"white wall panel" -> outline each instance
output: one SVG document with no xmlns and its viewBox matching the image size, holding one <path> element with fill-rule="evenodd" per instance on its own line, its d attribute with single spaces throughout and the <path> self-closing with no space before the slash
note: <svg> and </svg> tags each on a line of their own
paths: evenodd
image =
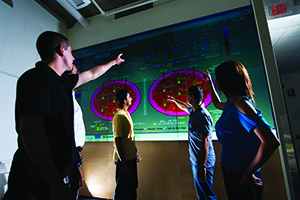
<svg viewBox="0 0 300 200">
<path fill-rule="evenodd" d="M 11 160 L 17 147 L 17 135 L 15 131 L 14 110 L 16 87 L 17 78 L 28 69 L 34 67 L 36 61 L 39 60 L 35 45 L 38 35 L 45 30 L 50 30 L 60 32 L 64 34 L 66 33 L 66 26 L 55 18 L 40 6 L 33 0 L 13 0 L 13 7 L 11 7 L 2 1 L 0 1 L 0 83 L 0 103 L 1 107 L 0 124 L 0 162 L 4 160 Z"/>
</svg>

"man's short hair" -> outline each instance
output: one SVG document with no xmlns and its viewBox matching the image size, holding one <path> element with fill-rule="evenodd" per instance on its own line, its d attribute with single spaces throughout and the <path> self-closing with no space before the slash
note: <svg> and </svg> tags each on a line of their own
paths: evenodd
<svg viewBox="0 0 300 200">
<path fill-rule="evenodd" d="M 122 108 L 124 104 L 124 100 L 127 100 L 127 94 L 129 93 L 127 89 L 122 89 L 117 92 L 115 98 L 116 96 L 116 100 L 119 105 L 120 108 Z"/>
<path fill-rule="evenodd" d="M 70 46 L 70 44 L 67 38 L 64 36 L 62 34 L 50 31 L 46 31 L 41 34 L 40 35 L 37 40 L 36 45 L 37 50 L 40 56 L 42 61 L 46 62 L 46 64 L 50 63 L 54 59 L 55 53 L 58 53 L 60 56 L 60 46 L 63 45 L 65 50 L 66 49 Z"/>
<path fill-rule="evenodd" d="M 197 101 L 198 99 L 199 104 L 202 100 L 203 98 L 203 90 L 200 86 L 194 85 L 195 86 L 191 86 L 188 90 L 189 90 L 189 95 L 191 95 L 189 96 L 194 95 L 194 97 Z"/>
</svg>

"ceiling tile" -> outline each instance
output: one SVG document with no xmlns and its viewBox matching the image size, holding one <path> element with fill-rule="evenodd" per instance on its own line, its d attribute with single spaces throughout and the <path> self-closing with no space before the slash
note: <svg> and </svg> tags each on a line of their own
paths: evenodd
<svg viewBox="0 0 300 200">
<path fill-rule="evenodd" d="M 281 39 L 275 44 L 274 49 L 275 52 L 280 52 L 291 51 L 295 51 L 299 49 L 300 47 L 299 40 L 300 42 L 300 36 L 295 36 L 297 37 L 293 37 Z"/>
<path fill-rule="evenodd" d="M 283 29 L 279 29 L 271 31 L 270 30 L 271 39 L 273 40 L 277 40 L 281 38 L 284 33 L 287 29 L 288 28 L 281 28 Z"/>
<path fill-rule="evenodd" d="M 270 31 L 283 28 L 288 28 L 288 27 L 300 25 L 300 14 L 296 15 L 293 15 L 285 17 L 283 17 L 275 19 L 268 20 L 268 24 Z"/>
<path fill-rule="evenodd" d="M 300 50 L 295 53 L 295 54 L 291 56 L 289 60 L 287 60 L 284 64 L 280 66 L 279 71 L 281 74 L 292 73 L 300 73 L 300 64 L 299 66 L 300 60 Z"/>
<path fill-rule="evenodd" d="M 284 34 L 287 29 L 288 28 L 283 28 L 281 29 L 270 31 L 271 35 L 272 40 L 274 37 L 274 39 L 278 39 Z"/>
<path fill-rule="evenodd" d="M 296 26 L 295 26 L 287 28 L 287 29 L 282 36 L 282 38 L 287 38 L 291 37 L 300 36 L 300 25 Z"/>
<path fill-rule="evenodd" d="M 299 50 L 293 54 L 288 61 L 288 62 L 292 62 L 295 63 L 300 69 L 300 50 Z"/>
<path fill-rule="evenodd" d="M 290 57 L 296 52 L 294 51 L 287 51 L 283 52 L 275 52 L 276 60 L 278 63 L 285 63 L 289 58 L 290 60 Z"/>
</svg>

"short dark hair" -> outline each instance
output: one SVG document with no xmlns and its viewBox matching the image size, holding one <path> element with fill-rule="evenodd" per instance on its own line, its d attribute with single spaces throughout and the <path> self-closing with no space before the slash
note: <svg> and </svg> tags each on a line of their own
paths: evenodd
<svg viewBox="0 0 300 200">
<path fill-rule="evenodd" d="M 65 50 L 66 49 L 70 46 L 70 44 L 67 38 L 64 36 L 62 34 L 50 31 L 46 31 L 41 34 L 40 35 L 37 40 L 36 45 L 37 50 L 41 58 L 41 60 L 48 64 L 49 63 L 52 61 L 53 61 L 55 54 L 56 53 L 60 54 L 60 46 L 63 45 Z"/>
<path fill-rule="evenodd" d="M 122 89 L 118 91 L 117 92 L 115 97 L 116 97 L 117 104 L 118 103 L 120 108 L 122 108 L 124 104 L 124 100 L 127 100 L 127 94 L 129 93 L 127 89 Z"/>
<path fill-rule="evenodd" d="M 203 97 L 203 91 L 202 87 L 195 85 L 193 86 L 192 86 L 188 89 L 190 97 L 192 94 L 196 100 L 200 103 L 202 101 Z"/>
</svg>

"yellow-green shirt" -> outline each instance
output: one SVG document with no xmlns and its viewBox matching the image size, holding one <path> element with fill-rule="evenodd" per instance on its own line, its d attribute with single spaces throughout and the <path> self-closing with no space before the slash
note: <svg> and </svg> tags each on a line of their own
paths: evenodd
<svg viewBox="0 0 300 200">
<path fill-rule="evenodd" d="M 134 135 L 132 118 L 128 112 L 118 108 L 116 113 L 113 119 L 113 129 L 114 137 L 120 137 L 122 138 L 121 143 L 123 148 L 124 154 L 126 160 L 130 160 L 136 158 L 136 151 Z M 115 141 L 114 139 L 113 143 L 115 147 L 114 154 L 114 160 L 118 162 L 118 155 L 116 147 Z"/>
</svg>

